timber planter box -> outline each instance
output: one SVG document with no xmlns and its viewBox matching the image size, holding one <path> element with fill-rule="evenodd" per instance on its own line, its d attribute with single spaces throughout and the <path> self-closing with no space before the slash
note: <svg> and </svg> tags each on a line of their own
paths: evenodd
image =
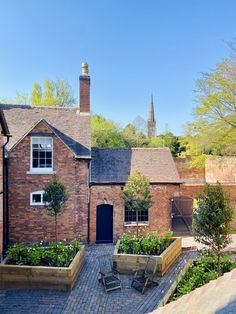
<svg viewBox="0 0 236 314">
<path fill-rule="evenodd" d="M 114 250 L 113 259 L 113 263 L 117 270 L 121 273 L 132 273 L 138 268 L 145 267 L 147 261 L 148 255 L 142 255 L 128 254 L 118 253 L 118 249 L 120 244 L 120 240 L 118 240 Z M 157 259 L 157 275 L 163 276 L 169 268 L 174 262 L 182 252 L 182 238 L 178 237 L 179 238 L 173 238 L 174 241 L 170 244 L 170 246 L 163 251 L 161 255 L 156 256 L 152 255 Z"/>
<path fill-rule="evenodd" d="M 70 291 L 73 287 L 76 280 L 83 266 L 84 262 L 85 251 L 85 247 L 83 244 L 80 249 L 69 266 L 70 267 L 57 267 L 35 266 L 14 265 L 10 265 L 6 264 L 6 258 L 0 266 L 0 289 L 18 288 L 35 289 L 54 289 L 59 290 Z"/>
</svg>

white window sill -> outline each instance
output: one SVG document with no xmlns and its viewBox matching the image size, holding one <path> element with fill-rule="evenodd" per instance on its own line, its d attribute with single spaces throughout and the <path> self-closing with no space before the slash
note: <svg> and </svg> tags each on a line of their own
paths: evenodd
<svg viewBox="0 0 236 314">
<path fill-rule="evenodd" d="M 56 174 L 56 171 L 51 170 L 45 171 L 47 170 L 35 171 L 32 170 L 25 172 L 30 175 L 36 175 L 47 174 L 49 175 Z"/>
<path fill-rule="evenodd" d="M 135 223 L 128 223 L 130 224 L 125 223 L 124 226 L 127 227 L 137 227 L 137 224 Z M 149 226 L 149 223 L 138 223 L 138 226 Z"/>
</svg>

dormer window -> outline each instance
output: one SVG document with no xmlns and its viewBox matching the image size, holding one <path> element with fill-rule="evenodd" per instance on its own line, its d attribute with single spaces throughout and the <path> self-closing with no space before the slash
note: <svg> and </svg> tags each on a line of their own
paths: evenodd
<svg viewBox="0 0 236 314">
<path fill-rule="evenodd" d="M 53 141 L 52 137 L 31 137 L 31 171 L 34 172 L 51 172 L 53 169 Z"/>
</svg>

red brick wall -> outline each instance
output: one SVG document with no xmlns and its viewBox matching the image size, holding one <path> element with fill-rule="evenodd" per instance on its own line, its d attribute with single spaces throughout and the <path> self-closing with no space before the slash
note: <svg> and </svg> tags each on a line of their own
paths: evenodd
<svg viewBox="0 0 236 314">
<path fill-rule="evenodd" d="M 30 243 L 43 240 L 48 241 L 54 240 L 54 218 L 48 215 L 46 209 L 42 206 L 30 206 L 30 193 L 39 190 L 43 190 L 45 183 L 51 180 L 52 175 L 45 175 L 41 174 L 33 175 L 27 173 L 30 169 L 30 136 L 26 136 L 14 149 L 10 154 L 9 167 L 9 230 L 11 242 L 26 242 Z M 53 148 L 54 154 L 53 167 L 59 177 L 60 180 L 66 187 L 69 198 L 65 205 L 66 209 L 58 217 L 58 238 L 61 240 L 65 239 L 70 240 L 75 238 L 79 238 L 83 240 L 87 240 L 87 203 L 88 187 L 87 183 L 88 169 L 88 165 L 87 161 L 79 160 L 75 160 L 72 152 L 64 144 L 60 139 L 55 136 L 53 138 Z M 51 132 L 42 121 L 32 132 Z"/>
<path fill-rule="evenodd" d="M 196 168 L 192 168 L 190 167 L 190 163 L 191 159 L 189 158 L 176 158 L 174 159 L 179 175 L 181 180 L 185 182 L 183 183 L 194 184 L 204 184 L 205 182 L 205 170 L 204 168 L 200 169 Z"/>
<path fill-rule="evenodd" d="M 80 76 L 80 112 L 90 113 L 90 77 L 88 76 Z"/>
<path fill-rule="evenodd" d="M 3 243 L 3 194 L 0 194 L 0 256 L 2 255 Z M 0 191 L 1 193 L 3 189 L 2 180 L 2 161 L 3 163 L 2 156 L 2 149 L 0 149 Z M 0 147 L 2 147 L 3 143 L 3 137 L 0 133 Z"/>
<path fill-rule="evenodd" d="M 96 240 L 96 208 L 98 205 L 106 203 L 107 204 L 113 205 L 113 241 L 117 240 L 122 234 L 124 232 L 135 232 L 135 226 L 125 226 L 124 219 L 124 203 L 122 198 L 121 189 L 121 185 L 98 185 L 91 187 L 91 192 L 90 196 L 91 200 L 90 207 L 90 239 L 93 244 Z M 153 199 L 153 204 L 149 211 L 149 223 L 146 227 L 141 227 L 141 231 L 144 233 L 152 231 L 160 233 L 171 228 L 171 210 L 170 199 L 174 196 L 179 196 L 179 185 L 164 185 L 151 185 L 151 191 Z"/>
</svg>

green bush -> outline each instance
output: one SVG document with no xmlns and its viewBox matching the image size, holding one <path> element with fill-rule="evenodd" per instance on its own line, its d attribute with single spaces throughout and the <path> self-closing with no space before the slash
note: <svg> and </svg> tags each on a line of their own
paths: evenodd
<svg viewBox="0 0 236 314">
<path fill-rule="evenodd" d="M 178 284 L 176 290 L 172 296 L 170 301 L 173 301 L 197 288 L 202 286 L 210 281 L 215 279 L 218 277 L 217 268 L 217 257 L 215 256 L 204 255 L 198 260 L 193 263 L 193 264 L 188 270 L 185 275 Z M 223 255 L 221 259 L 221 267 L 222 273 L 228 272 L 235 268 L 236 268 L 236 258 L 233 262 L 228 255 Z"/>
<path fill-rule="evenodd" d="M 151 232 L 144 236 L 139 235 L 135 235 L 123 234 L 122 238 L 121 239 L 118 251 L 120 253 L 130 254 L 149 255 L 159 255 L 170 245 L 173 240 L 172 239 L 172 232 L 168 231 L 161 236 L 157 236 L 153 233 Z"/>
<path fill-rule="evenodd" d="M 50 243 L 46 248 L 41 245 L 36 243 L 31 246 L 32 247 L 21 244 L 15 244 L 7 250 L 8 264 L 18 265 L 41 266 L 49 266 L 68 267 L 75 256 L 80 249 L 81 245 L 80 241 L 74 239 L 68 246 L 63 243 L 59 242 L 56 248 L 56 243 Z M 58 255 L 58 260 L 56 264 L 56 251 Z"/>
</svg>

